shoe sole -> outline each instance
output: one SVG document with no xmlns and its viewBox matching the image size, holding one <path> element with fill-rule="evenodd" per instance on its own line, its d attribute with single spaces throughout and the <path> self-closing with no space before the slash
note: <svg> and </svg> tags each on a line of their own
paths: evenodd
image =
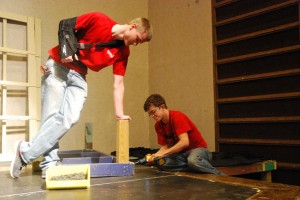
<svg viewBox="0 0 300 200">
<path fill-rule="evenodd" d="M 10 169 L 10 174 L 12 178 L 19 178 L 15 176 L 13 174 L 14 165 L 16 160 L 17 155 L 18 157 L 19 155 L 19 149 L 18 151 L 21 141 L 22 140 L 19 140 L 15 142 L 14 147 L 14 156 L 15 156 L 11 164 Z"/>
</svg>

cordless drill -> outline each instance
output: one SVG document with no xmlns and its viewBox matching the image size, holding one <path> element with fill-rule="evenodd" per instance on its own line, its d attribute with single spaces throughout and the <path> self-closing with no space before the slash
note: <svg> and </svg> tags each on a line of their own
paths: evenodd
<svg viewBox="0 0 300 200">
<path fill-rule="evenodd" d="M 134 163 L 137 164 L 142 164 L 140 165 L 148 164 L 148 165 L 152 164 L 156 166 L 160 166 L 164 165 L 166 161 L 165 161 L 164 157 L 158 156 L 160 157 L 156 157 L 153 159 L 153 163 L 149 163 L 149 160 L 151 156 L 151 154 L 148 154 L 143 158 Z"/>
<path fill-rule="evenodd" d="M 151 154 L 146 154 L 146 156 L 145 157 L 140 159 L 136 162 L 135 163 L 135 164 L 139 164 L 144 165 L 142 164 L 147 164 L 151 156 Z"/>
</svg>

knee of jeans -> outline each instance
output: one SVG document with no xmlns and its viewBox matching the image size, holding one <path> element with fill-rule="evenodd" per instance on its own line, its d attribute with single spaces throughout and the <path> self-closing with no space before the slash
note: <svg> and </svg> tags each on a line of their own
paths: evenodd
<svg viewBox="0 0 300 200">
<path fill-rule="evenodd" d="M 189 156 L 187 159 L 188 164 L 189 166 L 193 166 L 197 165 L 203 161 L 205 159 L 203 157 L 199 156 Z"/>
<path fill-rule="evenodd" d="M 60 122 L 61 120 L 63 128 L 67 130 L 69 129 L 76 124 L 79 120 L 79 116 L 75 115 L 67 115 L 59 114 L 57 117 Z"/>
<path fill-rule="evenodd" d="M 192 166 L 196 164 L 198 160 L 198 158 L 196 157 L 188 157 L 187 160 L 189 166 Z"/>
<path fill-rule="evenodd" d="M 79 117 L 75 119 L 74 117 L 72 120 L 65 120 L 64 123 L 65 124 L 63 124 L 66 129 L 69 129 L 73 126 L 79 121 Z"/>
</svg>

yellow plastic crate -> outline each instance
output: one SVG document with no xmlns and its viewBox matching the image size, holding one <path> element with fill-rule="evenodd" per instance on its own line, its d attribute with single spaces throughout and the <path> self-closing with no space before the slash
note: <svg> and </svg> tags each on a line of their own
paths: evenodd
<svg viewBox="0 0 300 200">
<path fill-rule="evenodd" d="M 85 188 L 89 188 L 90 186 L 90 166 L 88 165 L 61 165 L 59 166 L 53 166 L 48 169 L 46 173 L 46 189 L 60 189 Z M 81 174 L 84 173 L 85 175 L 85 179 L 81 180 L 72 180 L 71 178 L 75 178 L 71 175 L 77 174 Z M 60 179 L 62 177 L 66 178 L 63 180 L 61 180 Z M 52 180 L 56 178 L 56 179 L 59 179 L 59 180 Z M 69 180 L 68 177 L 71 177 Z"/>
</svg>

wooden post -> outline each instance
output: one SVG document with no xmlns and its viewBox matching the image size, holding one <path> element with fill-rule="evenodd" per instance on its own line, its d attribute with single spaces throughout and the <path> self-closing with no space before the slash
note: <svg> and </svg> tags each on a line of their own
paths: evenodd
<svg viewBox="0 0 300 200">
<path fill-rule="evenodd" d="M 261 173 L 261 180 L 269 182 L 272 182 L 272 172 L 270 171 L 265 171 Z"/>
<path fill-rule="evenodd" d="M 128 163 L 129 161 L 129 120 L 118 120 L 117 123 L 117 135 L 116 154 L 116 159 L 117 163 Z"/>
<path fill-rule="evenodd" d="M 92 123 L 85 123 L 85 149 L 88 150 L 92 150 L 93 148 L 93 128 Z"/>
</svg>

